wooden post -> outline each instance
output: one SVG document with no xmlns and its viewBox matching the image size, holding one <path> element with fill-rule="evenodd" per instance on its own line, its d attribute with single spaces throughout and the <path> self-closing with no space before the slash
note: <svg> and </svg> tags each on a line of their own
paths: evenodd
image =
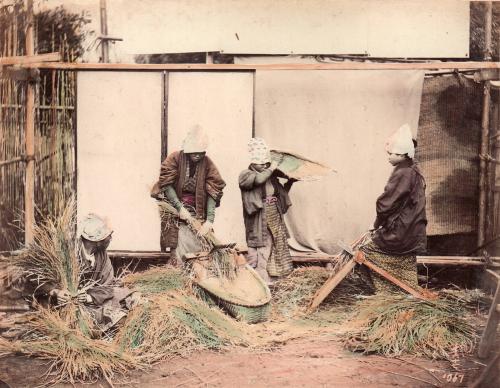
<svg viewBox="0 0 500 388">
<path fill-rule="evenodd" d="M 498 324 L 500 320 L 500 315 L 497 311 L 497 307 L 500 302 L 500 278 L 493 272 L 493 276 L 496 277 L 497 285 L 496 290 L 489 312 L 487 322 L 485 327 L 479 344 L 478 351 L 478 357 L 483 359 L 488 357 L 490 350 L 492 346 L 495 342 L 495 338 Z"/>
<path fill-rule="evenodd" d="M 100 0 L 100 13 L 101 35 L 107 38 L 108 34 L 107 19 L 106 0 Z M 109 39 L 101 39 L 101 56 L 102 62 L 107 63 L 109 62 Z"/>
<path fill-rule="evenodd" d="M 483 94 L 482 127 L 481 138 L 480 161 L 479 194 L 478 236 L 476 245 L 481 246 L 485 241 L 486 218 L 488 185 L 487 178 L 488 163 L 485 158 L 489 151 L 489 115 L 491 99 L 491 86 L 490 81 L 484 81 Z M 492 1 L 486 2 L 485 27 L 485 39 L 484 60 L 487 61 L 491 60 L 492 20 Z"/>
<path fill-rule="evenodd" d="M 27 87 L 26 115 L 25 132 L 26 155 L 27 159 L 25 177 L 25 244 L 33 243 L 33 230 L 35 221 L 34 214 L 34 187 L 35 181 L 34 140 L 35 108 L 35 89 L 36 85 L 32 82 L 28 82 Z M 33 30 L 34 26 L 33 0 L 27 0 L 27 18 L 26 41 L 26 56 L 34 56 L 34 34 Z"/>
</svg>

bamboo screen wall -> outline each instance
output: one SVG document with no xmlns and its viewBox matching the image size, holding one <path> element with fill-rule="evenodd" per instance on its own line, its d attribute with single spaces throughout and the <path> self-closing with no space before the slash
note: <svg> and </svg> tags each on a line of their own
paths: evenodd
<svg viewBox="0 0 500 388">
<path fill-rule="evenodd" d="M 37 208 L 37 216 L 53 214 L 74 194 L 75 170 L 75 119 L 76 73 L 66 71 L 46 70 L 41 71 L 35 98 L 35 204 Z M 9 161 L 25 157 L 24 135 L 25 127 L 25 115 L 26 81 L 17 81 L 1 72 L 0 79 L 0 161 Z M 0 166 L 0 250 L 9 250 L 18 248 L 23 242 L 24 181 L 25 165 L 24 161 L 17 161 L 12 163 Z M 8 7 L 0 8 L 0 17 L 4 20 L 8 20 L 8 24 L 2 23 L 0 30 L 0 56 L 25 55 L 25 48 L 24 22 L 19 13 L 8 11 Z M 34 52 L 60 51 L 65 61 L 73 61 L 75 54 L 69 49 L 64 37 L 60 42 L 52 35 L 49 46 L 46 41 L 39 51 L 37 43 Z"/>
</svg>

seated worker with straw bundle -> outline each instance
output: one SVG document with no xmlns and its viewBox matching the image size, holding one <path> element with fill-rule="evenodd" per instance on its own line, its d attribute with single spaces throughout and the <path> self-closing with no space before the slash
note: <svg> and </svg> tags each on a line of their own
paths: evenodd
<svg viewBox="0 0 500 388">
<path fill-rule="evenodd" d="M 89 214 L 80 224 L 80 236 L 78 242 L 79 272 L 80 283 L 76 300 L 84 306 L 101 328 L 105 330 L 110 328 L 127 315 L 127 311 L 138 301 L 139 294 L 131 292 L 128 288 L 118 285 L 114 276 L 114 271 L 106 250 L 110 243 L 113 232 L 100 217 L 94 214 Z M 71 295 L 68 290 L 53 288 L 48 292 L 50 296 L 56 299 L 58 305 L 64 305 L 70 301 Z"/>
<path fill-rule="evenodd" d="M 366 258 L 416 290 L 418 286 L 416 264 L 416 255 L 426 252 L 426 228 L 427 222 L 425 210 L 425 180 L 414 161 L 415 146 L 409 126 L 405 124 L 396 131 L 386 142 L 386 148 L 389 163 L 393 165 L 394 169 L 385 187 L 384 191 L 377 200 L 376 205 L 377 216 L 371 236 L 371 240 L 363 245 L 360 250 L 365 253 Z M 375 291 L 400 292 L 400 289 L 376 273 L 371 272 Z"/>
<path fill-rule="evenodd" d="M 252 138 L 249 143 L 249 148 L 251 163 L 249 167 L 241 172 L 239 176 L 239 185 L 242 197 L 244 222 L 246 231 L 246 239 L 248 247 L 248 262 L 268 284 L 272 284 L 273 279 L 288 275 L 293 269 L 292 262 L 287 240 L 289 236 L 283 217 L 291 205 L 288 193 L 295 179 L 288 179 L 284 186 L 279 181 L 277 177 L 288 178 L 277 169 L 279 163 L 275 160 L 271 161 L 270 151 L 264 140 L 260 138 Z"/>
<path fill-rule="evenodd" d="M 200 229 L 197 233 L 201 236 L 206 236 L 211 232 L 215 216 L 215 208 L 219 206 L 225 185 L 226 185 L 213 161 L 206 154 L 208 140 L 201 127 L 198 125 L 191 128 L 184 141 L 182 150 L 170 153 L 161 165 L 159 180 L 152 189 L 151 196 L 158 199 L 166 198 L 169 204 L 173 206 L 177 212 L 174 216 L 168 217 L 166 213 L 162 212 L 161 250 L 169 247 L 176 250 L 171 260 L 179 266 L 185 254 L 203 251 L 199 237 L 192 229 L 193 219 L 203 223 Z"/>
</svg>

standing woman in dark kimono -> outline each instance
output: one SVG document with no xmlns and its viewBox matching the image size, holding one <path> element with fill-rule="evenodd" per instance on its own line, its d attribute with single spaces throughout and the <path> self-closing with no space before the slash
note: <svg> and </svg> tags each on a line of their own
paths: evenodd
<svg viewBox="0 0 500 388">
<path fill-rule="evenodd" d="M 361 249 L 369 260 L 387 271 L 414 288 L 418 287 L 416 264 L 416 255 L 426 252 L 426 228 L 427 222 L 425 210 L 425 181 L 419 169 L 413 160 L 415 151 L 414 143 L 409 126 L 405 124 L 392 136 L 387 140 L 386 147 L 389 162 L 393 165 L 394 169 L 385 187 L 384 191 L 377 200 L 376 205 L 377 214 L 370 242 L 364 245 Z M 372 272 L 373 283 L 376 291 L 400 292 L 401 290 L 377 274 Z"/>
<path fill-rule="evenodd" d="M 175 260 L 177 265 L 182 264 L 182 259 L 185 254 L 201 251 L 202 247 L 199 238 L 190 228 L 188 224 L 192 218 L 197 219 L 202 225 L 198 235 L 204 236 L 211 232 L 215 216 L 215 209 L 219 206 L 225 185 L 226 185 L 214 163 L 206 154 L 208 139 L 202 128 L 198 124 L 190 129 L 183 143 L 183 150 L 175 151 L 168 155 L 161 165 L 159 179 L 153 188 L 151 195 L 156 198 L 164 197 L 178 211 L 178 220 L 162 221 L 161 240 L 161 249 L 171 248 Z"/>
</svg>

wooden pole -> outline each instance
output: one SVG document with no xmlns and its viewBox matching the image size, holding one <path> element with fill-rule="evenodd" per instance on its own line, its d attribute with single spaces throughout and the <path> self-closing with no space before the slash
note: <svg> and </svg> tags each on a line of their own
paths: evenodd
<svg viewBox="0 0 500 388">
<path fill-rule="evenodd" d="M 487 194 L 488 190 L 487 175 L 488 163 L 485 158 L 489 151 L 489 130 L 491 95 L 491 85 L 490 81 L 485 81 L 483 89 L 482 131 L 481 136 L 480 163 L 479 192 L 478 236 L 477 241 L 478 247 L 485 242 L 486 224 Z M 492 1 L 486 2 L 485 27 L 485 37 L 484 60 L 491 61 L 492 19 Z"/>
<path fill-rule="evenodd" d="M 35 141 L 34 137 L 35 113 L 35 84 L 32 82 L 28 82 L 27 87 L 26 115 L 25 132 L 25 138 L 26 154 L 27 158 L 25 176 L 25 244 L 33 243 L 33 230 L 35 221 L 34 214 L 34 196 L 35 174 L 34 147 Z M 27 0 L 27 18 L 26 41 L 26 56 L 35 56 L 34 47 L 34 23 L 33 0 Z"/>
<path fill-rule="evenodd" d="M 492 187 L 490 188 L 493 192 L 493 207 L 491 211 L 493 215 L 493 231 L 492 235 L 495 236 L 500 235 L 500 164 L 496 164 L 490 168 L 492 168 L 494 177 Z M 500 87 L 495 90 L 497 95 L 496 114 L 496 125 L 493 142 L 493 156 L 497 161 L 500 160 Z M 493 248 L 493 253 L 496 255 L 500 254 L 500 244 L 495 244 Z M 500 59 L 500 47 L 500 43 L 496 43 L 499 47 L 497 47 L 497 59 Z M 500 42 L 500 29 L 498 29 L 497 42 Z M 498 79 L 500 79 L 500 70 L 498 70 Z"/>
<path fill-rule="evenodd" d="M 108 34 L 107 19 L 106 0 L 100 0 L 100 13 L 101 35 L 107 38 Z M 109 40 L 105 38 L 101 40 L 101 58 L 103 63 L 109 63 Z"/>
</svg>

